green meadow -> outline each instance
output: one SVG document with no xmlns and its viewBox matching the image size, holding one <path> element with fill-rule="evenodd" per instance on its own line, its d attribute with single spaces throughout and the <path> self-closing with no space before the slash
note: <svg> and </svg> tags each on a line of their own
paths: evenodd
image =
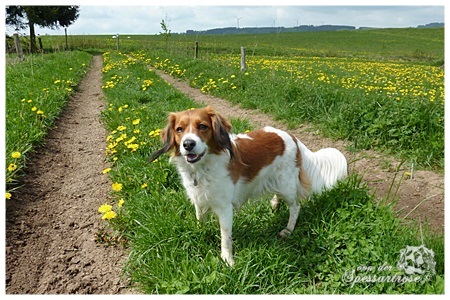
<svg viewBox="0 0 450 300">
<path fill-rule="evenodd" d="M 260 109 L 294 128 L 304 123 L 312 124 L 324 135 L 348 140 L 354 149 L 372 149 L 390 153 L 424 168 L 443 171 L 444 98 L 442 65 L 444 58 L 443 29 L 393 29 L 383 30 L 237 36 L 170 36 L 167 46 L 161 36 L 122 36 L 117 52 L 117 41 L 108 36 L 70 36 L 69 42 L 74 54 L 84 58 L 61 68 L 81 75 L 91 56 L 79 50 L 103 54 L 103 86 L 107 107 L 102 114 L 108 133 L 105 155 L 111 166 L 102 176 L 110 176 L 112 197 L 100 210 L 106 230 L 98 233 L 99 242 L 110 244 L 123 242 L 128 258 L 123 273 L 140 292 L 154 294 L 444 294 L 444 233 L 436 233 L 425 224 L 403 224 L 387 199 L 377 199 L 358 175 L 354 174 L 331 190 L 303 202 L 296 230 L 285 240 L 277 238 L 277 232 L 285 226 L 289 212 L 285 205 L 275 212 L 270 209 L 269 195 L 250 202 L 235 214 L 233 228 L 236 265 L 231 269 L 220 258 L 220 233 L 217 219 L 213 216 L 200 225 L 174 168 L 163 155 L 155 162 L 149 161 L 150 154 L 162 146 L 158 132 L 165 126 L 168 113 L 200 106 L 177 91 L 147 68 L 151 65 L 186 80 L 194 87 L 250 108 Z M 48 114 L 44 88 L 52 89 L 58 80 L 75 84 L 79 79 L 54 74 L 33 92 L 28 86 L 23 94 L 7 94 L 7 119 L 19 118 L 21 110 L 31 115 L 27 126 L 43 121 L 27 100 L 35 100 L 42 94 L 36 109 Z M 397 267 L 402 249 L 421 244 L 434 251 L 435 272 L 429 271 L 426 276 L 408 273 Z M 44 46 L 57 52 L 40 57 L 58 56 L 64 38 L 45 36 Z M 18 73 L 29 79 L 37 74 L 28 73 L 17 64 L 7 71 L 7 89 Z M 253 129 L 246 119 L 231 119 L 235 133 Z M 239 57 L 241 45 L 247 49 L 247 69 L 240 72 Z M 193 60 L 195 40 L 199 42 L 199 59 Z M 7 157 L 16 151 L 26 152 L 7 145 Z"/>
</svg>

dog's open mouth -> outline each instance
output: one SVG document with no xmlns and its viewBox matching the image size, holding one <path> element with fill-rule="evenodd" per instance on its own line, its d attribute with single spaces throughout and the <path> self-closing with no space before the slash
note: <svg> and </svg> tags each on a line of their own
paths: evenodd
<svg viewBox="0 0 450 300">
<path fill-rule="evenodd" d="M 201 160 L 201 159 L 204 155 L 206 151 L 206 150 L 200 154 L 193 154 L 191 153 L 186 155 L 186 161 L 189 163 L 195 163 Z"/>
</svg>

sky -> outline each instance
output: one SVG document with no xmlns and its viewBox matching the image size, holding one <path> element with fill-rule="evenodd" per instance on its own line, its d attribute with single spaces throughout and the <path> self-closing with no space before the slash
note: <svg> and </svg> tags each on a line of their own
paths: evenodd
<svg viewBox="0 0 450 300">
<path fill-rule="evenodd" d="M 75 23 L 68 27 L 68 34 L 157 34 L 162 31 L 160 23 L 164 19 L 172 33 L 184 33 L 188 30 L 203 30 L 224 27 L 237 27 L 239 21 L 239 27 L 268 27 L 277 26 L 292 27 L 300 25 L 350 25 L 358 27 L 378 27 L 383 28 L 414 27 L 434 22 L 444 22 L 444 1 L 397 1 L 381 2 L 382 6 L 374 5 L 357 6 L 350 2 L 336 1 L 332 2 L 318 0 L 313 2 L 309 1 L 286 1 L 282 0 L 276 1 L 259 0 L 255 6 L 232 0 L 226 1 L 215 0 L 213 6 L 211 1 L 192 0 L 188 2 L 165 0 L 163 6 L 151 5 L 156 1 L 123 1 L 128 5 L 109 5 L 102 1 L 91 1 L 80 0 L 75 1 L 80 7 L 80 14 Z M 64 34 L 64 29 L 54 30 L 36 27 L 36 33 L 41 34 Z M 54 5 L 69 5 L 74 3 L 62 1 L 32 2 L 41 4 Z M 7 33 L 13 33 L 15 29 L 6 27 Z M 8 5 L 15 2 L 6 0 Z"/>
</svg>

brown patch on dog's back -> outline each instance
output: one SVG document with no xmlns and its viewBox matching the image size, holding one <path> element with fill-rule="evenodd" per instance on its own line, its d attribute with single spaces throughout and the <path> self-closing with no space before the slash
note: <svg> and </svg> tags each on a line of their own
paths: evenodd
<svg viewBox="0 0 450 300">
<path fill-rule="evenodd" d="M 242 138 L 238 137 L 235 141 L 236 145 L 236 155 L 239 159 L 230 164 L 230 171 L 233 182 L 236 183 L 239 179 L 243 178 L 247 181 L 253 180 L 258 174 L 262 168 L 271 164 L 277 156 L 283 155 L 285 148 L 284 140 L 277 134 L 272 132 L 267 132 L 263 130 L 258 130 L 246 134 L 251 138 Z"/>
</svg>

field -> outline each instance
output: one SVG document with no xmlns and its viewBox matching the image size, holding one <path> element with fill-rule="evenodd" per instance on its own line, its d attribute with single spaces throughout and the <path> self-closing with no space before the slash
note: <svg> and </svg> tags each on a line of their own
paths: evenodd
<svg viewBox="0 0 450 300">
<path fill-rule="evenodd" d="M 86 49 L 91 52 L 103 52 L 103 90 L 108 104 L 102 115 L 108 131 L 106 153 L 110 166 L 102 176 L 110 177 L 112 200 L 105 201 L 97 213 L 105 225 L 114 229 L 113 233 L 102 233 L 101 240 L 108 245 L 124 241 L 129 257 L 124 272 L 141 292 L 156 294 L 186 293 L 191 294 L 249 294 L 338 293 L 349 294 L 370 293 L 443 293 L 444 273 L 444 250 L 443 235 L 425 226 L 404 226 L 386 199 L 377 199 L 356 173 L 335 188 L 302 204 L 302 210 L 294 234 L 285 240 L 277 239 L 276 234 L 284 225 L 288 216 L 287 206 L 275 212 L 271 211 L 267 200 L 250 202 L 234 218 L 234 246 L 236 253 L 236 265 L 230 269 L 220 259 L 218 222 L 213 216 L 204 224 L 199 224 L 173 166 L 163 157 L 154 162 L 149 161 L 150 154 L 161 147 L 159 133 L 165 124 L 168 112 L 200 106 L 177 91 L 149 69 L 149 65 L 186 80 L 194 87 L 253 109 L 258 108 L 294 128 L 307 123 L 326 136 L 349 140 L 353 151 L 365 148 L 386 152 L 422 168 L 443 171 L 444 115 L 443 58 L 443 30 L 372 30 L 371 31 L 306 34 L 281 34 L 273 36 L 205 36 L 197 37 L 202 48 L 199 59 L 193 60 L 193 37 L 172 36 L 167 50 L 161 37 L 131 37 L 122 41 L 120 52 L 114 50 L 115 44 L 109 37 L 70 37 L 73 47 Z M 407 283 L 386 282 L 387 278 L 407 276 L 397 266 L 400 251 L 408 245 L 424 245 L 435 252 L 436 270 L 431 279 Z M 231 119 L 235 132 L 251 130 L 252 126 L 246 119 Z M 239 46 L 247 46 L 247 70 L 239 71 Z M 45 37 L 44 44 L 52 42 L 53 48 L 57 48 L 57 37 Z M 7 144 L 7 157 L 14 152 L 25 152 Z M 23 96 L 10 96 L 7 92 L 8 104 L 13 97 L 18 104 Z M 14 114 L 13 108 L 7 107 L 7 118 Z M 62 75 L 47 81 L 63 80 Z M 71 64 L 73 68 L 87 62 Z M 356 282 L 365 277 L 367 282 Z"/>
<path fill-rule="evenodd" d="M 191 85 L 205 92 L 222 97 L 248 108 L 257 108 L 286 122 L 293 129 L 305 122 L 312 123 L 326 136 L 352 141 L 355 149 L 375 149 L 393 154 L 410 164 L 433 170 L 443 170 L 444 166 L 444 71 L 442 67 L 444 58 L 443 47 L 443 29 L 390 29 L 382 30 L 267 35 L 217 36 L 172 36 L 167 50 L 161 37 L 123 36 L 120 45 L 126 51 L 150 50 L 146 55 L 151 59 L 150 64 L 171 74 L 189 81 Z M 241 45 L 247 48 L 247 68 L 245 72 L 239 72 L 240 50 Z M 193 60 L 195 40 L 199 42 L 199 60 Z M 105 38 L 109 47 L 114 48 L 114 40 Z M 80 39 L 82 45 L 86 42 Z"/>
</svg>

